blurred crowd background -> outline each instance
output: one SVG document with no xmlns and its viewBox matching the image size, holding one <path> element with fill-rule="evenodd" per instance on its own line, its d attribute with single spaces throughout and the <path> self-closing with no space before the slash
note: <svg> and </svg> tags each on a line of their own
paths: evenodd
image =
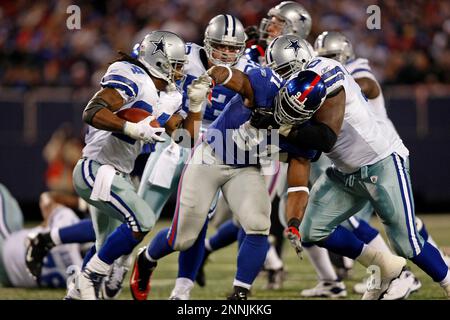
<svg viewBox="0 0 450 320">
<path fill-rule="evenodd" d="M 281 2 L 277 0 L 162 0 L 58 1 L 1 0 L 0 9 L 0 85 L 25 89 L 38 85 L 81 87 L 96 86 L 107 64 L 114 59 L 117 50 L 130 51 L 134 43 L 139 42 L 148 31 L 158 29 L 174 31 L 188 41 L 202 43 L 204 30 L 210 18 L 221 13 L 229 13 L 239 17 L 245 26 L 257 25 L 271 7 Z M 326 30 L 341 30 L 352 39 L 358 55 L 369 59 L 380 81 L 385 84 L 400 83 L 410 84 L 423 83 L 450 83 L 450 1 L 438 0 L 344 0 L 340 1 L 318 0 L 299 0 L 312 15 L 312 31 L 308 39 L 313 42 L 317 35 Z M 81 8 L 81 30 L 66 29 L 67 6 L 75 4 Z M 381 30 L 367 30 L 367 6 L 377 4 L 381 9 Z"/>
</svg>

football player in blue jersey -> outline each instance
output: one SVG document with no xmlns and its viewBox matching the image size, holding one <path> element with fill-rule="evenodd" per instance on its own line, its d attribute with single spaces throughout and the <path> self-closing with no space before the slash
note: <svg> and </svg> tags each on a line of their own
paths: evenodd
<svg viewBox="0 0 450 320">
<path fill-rule="evenodd" d="M 175 250 L 187 250 L 201 239 L 200 235 L 206 231 L 206 221 L 209 207 L 219 189 L 221 189 L 232 211 L 245 231 L 245 236 L 240 247 L 237 260 L 238 268 L 233 284 L 234 290 L 228 299 L 247 299 L 248 292 L 264 261 L 268 246 L 267 237 L 270 226 L 270 201 L 265 183 L 259 171 L 260 153 L 268 153 L 267 149 L 278 149 L 290 155 L 289 161 L 290 167 L 288 177 L 291 193 L 308 193 L 307 182 L 308 178 L 304 175 L 298 176 L 295 167 L 301 163 L 306 166 L 317 155 L 314 150 L 293 147 L 283 138 L 276 142 L 277 130 L 272 133 L 265 143 L 259 132 L 250 125 L 249 121 L 253 111 L 259 109 L 272 109 L 272 105 L 295 104 L 300 107 L 287 119 L 298 123 L 307 121 L 320 106 L 325 96 L 325 86 L 313 71 L 302 74 L 286 83 L 274 72 L 268 68 L 250 70 L 246 75 L 240 71 L 225 66 L 216 66 L 209 70 L 216 84 L 222 84 L 239 93 L 232 98 L 222 113 L 211 125 L 195 148 L 190 159 L 183 172 L 178 193 L 176 210 L 169 233 L 156 236 L 148 248 L 140 252 L 133 273 L 139 274 L 135 292 L 145 299 L 149 289 L 149 280 L 156 266 L 156 261 Z M 203 75 L 201 80 L 207 87 L 211 83 L 209 76 Z M 243 76 L 238 79 L 233 78 L 234 71 Z"/>
<path fill-rule="evenodd" d="M 187 94 L 189 85 L 208 69 L 217 64 L 232 66 L 246 73 L 258 65 L 243 56 L 246 37 L 242 23 L 232 15 L 222 14 L 211 19 L 205 31 L 204 46 L 193 43 L 186 43 L 187 62 L 184 69 L 186 76 L 179 84 L 183 94 L 182 107 L 184 111 L 193 106 Z M 150 154 L 144 170 L 138 192 L 150 206 L 158 217 L 172 193 L 176 192 L 183 167 L 187 160 L 191 147 L 179 147 L 172 139 L 167 139 L 166 143 L 162 143 L 155 146 L 155 151 Z M 184 292 L 185 297 L 192 287 L 200 261 L 196 261 L 197 255 L 192 254 L 197 250 L 203 253 L 203 243 L 200 243 L 201 248 L 194 247 L 189 251 L 180 254 L 178 275 L 173 294 L 179 296 L 178 292 Z M 199 106 L 203 114 L 202 127 L 203 132 L 220 114 L 226 105 L 236 93 L 226 87 L 218 85 L 213 88 L 210 95 L 210 101 Z M 223 197 L 219 197 L 217 207 L 221 208 L 220 212 L 223 212 L 228 215 L 229 209 Z M 136 282 L 132 276 L 132 289 Z M 211 208 L 211 214 L 214 210 L 216 201 Z M 139 294 L 135 294 L 134 298 L 139 298 Z"/>
</svg>

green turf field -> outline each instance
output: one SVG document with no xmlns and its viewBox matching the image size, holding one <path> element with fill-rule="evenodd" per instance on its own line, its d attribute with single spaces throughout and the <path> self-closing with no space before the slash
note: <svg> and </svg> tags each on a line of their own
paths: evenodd
<svg viewBox="0 0 450 320">
<path fill-rule="evenodd" d="M 302 260 L 298 259 L 291 247 L 286 243 L 284 250 L 285 269 L 287 270 L 287 278 L 282 289 L 274 291 L 263 290 L 267 280 L 265 274 L 261 273 L 254 285 L 250 299 L 300 299 L 299 292 L 303 289 L 313 287 L 316 283 L 316 278 L 311 265 L 306 257 Z M 207 277 L 207 284 L 205 288 L 195 287 L 191 294 L 191 299 L 224 299 L 232 288 L 232 282 L 236 268 L 236 244 L 221 251 L 213 254 L 206 267 Z M 154 274 L 152 281 L 152 289 L 149 299 L 167 299 L 173 287 L 178 269 L 177 262 L 178 254 L 173 254 L 161 260 Z M 0 288 L 0 299 L 62 299 L 66 291 L 51 289 L 28 289 Z M 429 232 L 440 246 L 450 246 L 450 214 L 448 215 L 424 215 L 420 216 L 426 224 Z M 442 289 L 436 284 L 424 273 L 410 263 L 412 269 L 422 282 L 423 286 L 418 293 L 412 294 L 409 299 L 441 299 L 445 297 Z M 353 294 L 351 289 L 353 285 L 365 276 L 365 271 L 360 265 L 356 265 L 352 278 L 346 281 L 349 294 L 348 299 L 360 299 L 359 295 Z M 131 299 L 127 277 L 124 289 L 119 299 Z M 146 239 L 150 239 L 157 230 L 168 225 L 169 221 L 160 221 L 154 231 Z M 375 221 L 375 225 L 379 228 L 379 223 Z M 142 243 L 147 244 L 147 240 Z"/>
</svg>

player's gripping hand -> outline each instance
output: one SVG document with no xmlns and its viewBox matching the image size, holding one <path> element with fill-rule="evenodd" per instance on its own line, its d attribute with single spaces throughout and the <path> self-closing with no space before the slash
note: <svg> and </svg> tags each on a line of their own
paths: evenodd
<svg viewBox="0 0 450 320">
<path fill-rule="evenodd" d="M 274 115 L 272 111 L 267 109 L 257 108 L 252 111 L 252 114 L 250 120 L 250 124 L 254 127 L 258 129 L 276 129 L 280 127 L 278 124 L 275 120 Z"/>
<path fill-rule="evenodd" d="M 189 111 L 194 112 L 200 112 L 202 107 L 203 103 L 207 101 L 208 94 L 210 93 L 212 84 L 212 79 L 206 73 L 198 78 L 192 81 L 192 82 L 188 87 L 187 91 L 189 99 Z"/>
<path fill-rule="evenodd" d="M 252 45 L 257 43 L 259 39 L 259 31 L 257 26 L 253 25 L 245 28 L 245 32 L 247 36 L 246 45 L 248 47 Z"/>
<path fill-rule="evenodd" d="M 156 118 L 154 116 L 150 116 L 139 122 L 135 123 L 126 121 L 123 129 L 124 134 L 125 134 L 136 140 L 141 140 L 147 143 L 162 142 L 166 140 L 158 135 L 162 134 L 166 130 L 161 127 L 153 127 L 149 124 Z"/>
<path fill-rule="evenodd" d="M 303 248 L 301 242 L 301 238 L 298 227 L 299 229 L 300 221 L 295 218 L 291 218 L 288 223 L 288 227 L 285 229 L 284 233 L 286 237 L 289 241 L 291 245 L 295 250 L 298 257 L 301 259 L 303 258 L 302 255 Z"/>
</svg>

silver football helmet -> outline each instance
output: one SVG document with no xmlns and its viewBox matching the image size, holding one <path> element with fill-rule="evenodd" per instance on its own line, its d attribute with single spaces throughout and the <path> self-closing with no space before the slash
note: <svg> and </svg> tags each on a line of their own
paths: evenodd
<svg viewBox="0 0 450 320">
<path fill-rule="evenodd" d="M 214 64 L 225 64 L 229 66 L 236 64 L 245 51 L 245 44 L 247 37 L 243 25 L 238 19 L 231 15 L 227 14 L 220 14 L 211 19 L 205 31 L 204 38 L 204 47 L 209 60 Z"/>
<path fill-rule="evenodd" d="M 268 42 L 272 41 L 275 37 L 281 35 L 293 34 L 305 39 L 310 34 L 312 22 L 311 16 L 303 6 L 293 1 L 284 1 L 269 10 L 268 14 L 268 18 L 263 18 L 259 26 L 260 39 L 266 40 Z"/>
<path fill-rule="evenodd" d="M 167 31 L 153 31 L 145 36 L 139 46 L 137 59 L 143 64 L 154 77 L 162 79 L 166 81 L 170 84 L 173 84 L 176 80 L 180 79 L 184 76 L 183 72 L 184 66 L 187 62 L 187 58 L 185 54 L 185 43 L 177 34 Z"/>
<path fill-rule="evenodd" d="M 332 32 L 325 31 L 319 35 L 315 41 L 314 47 L 318 55 L 330 58 L 338 61 L 344 65 L 348 60 L 354 59 L 355 57 L 354 51 L 351 43 L 346 36 L 339 32 L 331 31 Z"/>
<path fill-rule="evenodd" d="M 295 35 L 282 35 L 274 39 L 269 45 L 266 50 L 265 57 L 267 64 L 267 66 L 274 70 L 284 78 L 286 79 L 294 73 L 303 69 L 306 63 L 308 63 L 315 55 L 311 45 L 305 40 Z"/>
</svg>

